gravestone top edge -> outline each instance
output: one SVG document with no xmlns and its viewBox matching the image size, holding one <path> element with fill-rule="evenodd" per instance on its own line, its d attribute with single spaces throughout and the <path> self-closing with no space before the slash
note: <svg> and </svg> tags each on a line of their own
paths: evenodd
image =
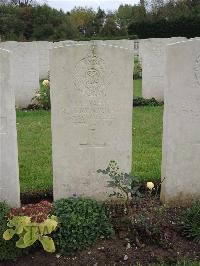
<svg viewBox="0 0 200 266">
<path fill-rule="evenodd" d="M 54 47 L 50 48 L 50 50 L 51 52 L 59 49 L 68 48 L 72 48 L 89 47 L 100 47 L 104 48 L 103 47 L 119 49 L 123 50 L 130 53 L 131 55 L 134 49 L 127 48 L 122 46 L 118 46 L 109 44 L 99 43 L 84 44 L 80 43 L 82 44 L 71 44 L 61 45 Z"/>
<path fill-rule="evenodd" d="M 192 39 L 187 39 L 182 41 L 178 41 L 173 43 L 167 44 L 167 47 L 176 46 L 174 45 L 179 46 L 177 45 L 182 46 L 186 44 L 187 45 L 188 44 L 199 43 L 200 42 L 200 38 L 198 39 L 199 38 L 194 38 Z"/>
</svg>

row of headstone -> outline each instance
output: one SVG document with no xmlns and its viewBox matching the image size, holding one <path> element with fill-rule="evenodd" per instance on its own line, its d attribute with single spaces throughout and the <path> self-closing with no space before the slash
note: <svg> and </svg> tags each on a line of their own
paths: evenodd
<svg viewBox="0 0 200 266">
<path fill-rule="evenodd" d="M 53 190 L 55 199 L 71 196 L 75 194 L 91 197 L 102 200 L 107 199 L 111 191 L 107 186 L 107 177 L 97 173 L 97 169 L 104 169 L 110 160 L 116 160 L 123 171 L 130 172 L 132 159 L 132 85 L 133 53 L 128 49 L 97 43 L 81 45 L 62 45 L 51 50 L 50 59 L 52 114 L 53 173 L 54 179 Z M 200 97 L 200 40 L 192 40 L 167 46 L 165 103 L 164 120 L 162 174 L 163 179 L 161 197 L 162 201 L 166 203 L 177 203 L 200 198 L 200 185 L 199 178 L 200 166 L 199 162 L 200 156 L 200 107 L 199 103 Z M 14 100 L 12 92 L 12 70 L 10 66 L 10 57 L 8 52 L 1 50 L 0 55 L 0 90 L 1 94 L 0 119 L 0 149 L 1 153 L 0 162 L 0 200 L 5 200 L 13 206 L 19 206 L 19 184 L 17 154 L 17 145 Z"/>
<path fill-rule="evenodd" d="M 168 44 L 183 41 L 187 39 L 183 37 L 174 37 L 172 38 L 156 38 L 140 40 L 139 45 L 139 57 L 142 63 L 142 97 L 148 99 L 154 98 L 159 101 L 164 101 L 165 76 L 166 76 L 165 64 L 166 56 L 166 48 Z"/>
<path fill-rule="evenodd" d="M 48 41 L 26 42 L 18 42 L 14 41 L 0 42 L 0 48 L 5 49 L 12 52 L 11 55 L 11 67 L 14 71 L 13 72 L 14 77 L 13 78 L 14 85 L 15 101 L 16 107 L 21 108 L 26 108 L 31 102 L 36 93 L 39 89 L 39 80 L 47 79 L 49 75 L 49 53 L 52 48 L 59 46 L 68 45 L 77 43 L 82 44 L 91 42 L 78 42 L 67 40 L 53 43 Z M 123 40 L 117 41 L 106 41 L 105 44 L 116 44 L 114 45 L 130 48 L 133 46 L 133 41 Z"/>
<path fill-rule="evenodd" d="M 65 45 L 78 44 L 88 44 L 91 42 L 77 42 L 68 40 L 53 43 L 48 41 L 28 42 L 16 42 L 12 41 L 4 42 L 0 42 L 0 48 L 12 51 L 11 62 L 11 66 L 14 70 L 14 89 L 16 102 L 16 106 L 20 108 L 26 108 L 31 102 L 36 93 L 39 89 L 39 80 L 47 79 L 49 75 L 49 52 L 52 48 Z M 170 38 L 139 40 L 116 40 L 96 41 L 96 43 L 101 43 L 131 49 L 135 56 L 139 54 L 139 57 L 142 62 L 142 73 L 143 77 L 142 82 L 142 96 L 145 98 L 155 98 L 160 101 L 164 100 L 165 65 L 166 49 L 167 44 L 173 43 L 179 41 L 185 40 L 185 38 L 179 37 L 174 38 Z"/>
</svg>

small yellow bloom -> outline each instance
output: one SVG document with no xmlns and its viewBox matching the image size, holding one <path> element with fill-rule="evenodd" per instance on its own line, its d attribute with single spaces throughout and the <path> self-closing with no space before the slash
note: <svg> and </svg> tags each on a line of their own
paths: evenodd
<svg viewBox="0 0 200 266">
<path fill-rule="evenodd" d="M 147 182 L 147 187 L 150 191 L 151 190 L 154 188 L 154 183 L 152 182 Z"/>
<path fill-rule="evenodd" d="M 49 80 L 43 80 L 42 84 L 45 86 L 49 86 L 50 83 Z"/>
</svg>

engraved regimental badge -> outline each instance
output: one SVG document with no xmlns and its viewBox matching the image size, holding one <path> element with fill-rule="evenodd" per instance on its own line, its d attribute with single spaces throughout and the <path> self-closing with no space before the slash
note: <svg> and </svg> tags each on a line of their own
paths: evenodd
<svg viewBox="0 0 200 266">
<path fill-rule="evenodd" d="M 110 74 L 111 74 L 104 60 L 96 55 L 92 50 L 87 56 L 82 59 L 76 64 L 74 74 L 74 84 L 76 89 L 79 90 L 82 95 L 92 97 L 101 97 L 106 96 L 106 90 L 107 86 L 109 83 Z"/>
</svg>

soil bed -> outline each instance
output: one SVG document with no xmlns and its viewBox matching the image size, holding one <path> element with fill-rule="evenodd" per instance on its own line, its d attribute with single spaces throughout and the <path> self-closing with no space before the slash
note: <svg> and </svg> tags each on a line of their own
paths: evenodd
<svg viewBox="0 0 200 266">
<path fill-rule="evenodd" d="M 188 260 L 200 262 L 200 244 L 194 242 L 184 237 L 180 226 L 182 214 L 184 213 L 185 207 L 171 208 L 167 208 L 160 203 L 158 197 L 150 197 L 147 193 L 144 197 L 137 200 L 132 204 L 127 215 L 124 214 L 124 205 L 108 206 L 112 216 L 113 223 L 116 233 L 114 239 L 100 241 L 94 246 L 83 251 L 78 251 L 70 256 L 61 256 L 57 253 L 49 254 L 41 250 L 36 250 L 29 254 L 13 262 L 8 262 L 0 263 L 0 265 L 16 266 L 47 265 L 96 265 L 135 265 L 139 263 L 143 265 L 159 264 L 164 262 L 169 265 L 173 265 L 178 261 Z M 38 199 L 38 194 L 36 198 Z"/>
</svg>

